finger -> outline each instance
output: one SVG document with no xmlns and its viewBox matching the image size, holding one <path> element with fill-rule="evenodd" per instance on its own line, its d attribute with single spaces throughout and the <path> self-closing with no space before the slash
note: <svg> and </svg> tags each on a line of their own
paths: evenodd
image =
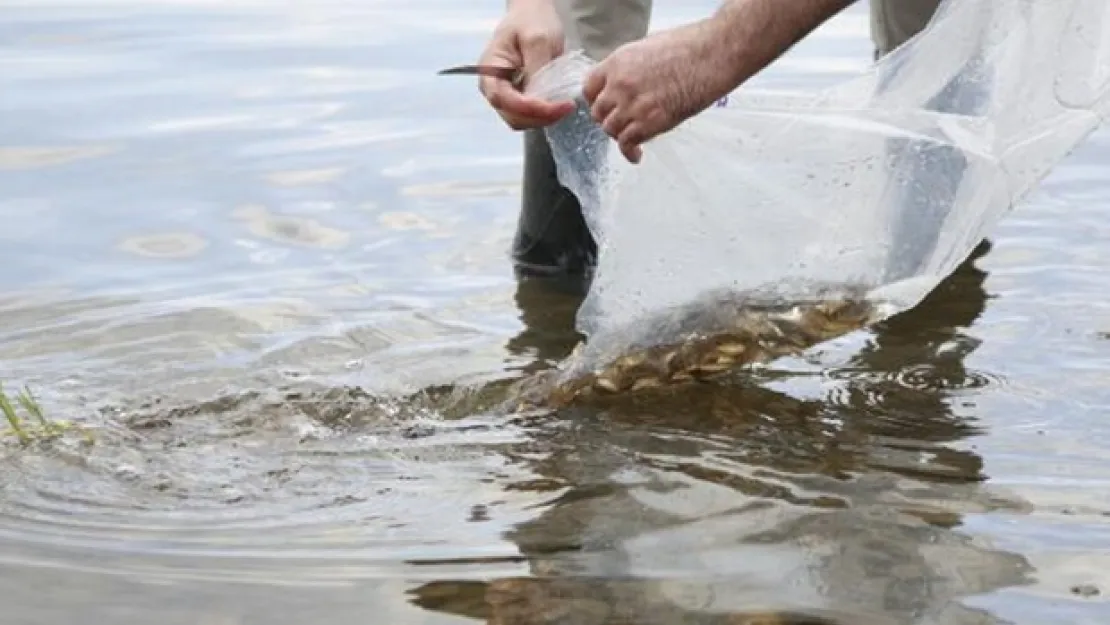
<svg viewBox="0 0 1110 625">
<path fill-rule="evenodd" d="M 615 140 L 619 139 L 625 128 L 629 124 L 629 120 L 622 107 L 614 107 L 611 111 L 604 119 L 601 124 L 602 129 L 611 137 Z"/>
<path fill-rule="evenodd" d="M 515 35 L 512 30 L 499 27 L 494 33 L 486 48 L 480 56 L 477 62 L 478 65 L 512 68 L 520 68 L 523 64 L 524 60 L 515 40 Z M 496 77 L 481 75 L 480 80 L 481 89 L 483 93 L 491 92 L 500 81 Z"/>
<path fill-rule="evenodd" d="M 548 117 L 540 117 L 518 116 L 498 111 L 498 113 L 504 122 L 513 130 L 519 131 L 524 130 L 542 128 L 551 125 L 559 120 Z"/>
<path fill-rule="evenodd" d="M 604 91 L 593 103 L 590 110 L 592 118 L 599 124 L 603 124 L 608 117 L 617 107 L 617 99 Z"/>
<path fill-rule="evenodd" d="M 606 83 L 605 66 L 603 64 L 596 67 L 589 73 L 583 86 L 583 95 L 587 103 L 592 106 L 604 88 Z"/>
<path fill-rule="evenodd" d="M 541 128 L 551 125 L 559 121 L 560 117 L 546 116 L 542 117 L 513 115 L 509 113 L 498 111 L 499 115 L 511 129 L 519 131 L 528 129 Z"/>
<path fill-rule="evenodd" d="M 642 151 L 641 144 L 648 139 L 647 133 L 639 122 L 633 122 L 626 125 L 621 132 L 617 140 L 622 154 L 631 162 L 635 164 L 639 163 L 642 157 Z"/>
<path fill-rule="evenodd" d="M 507 120 L 511 118 L 522 120 L 530 119 L 529 126 L 540 125 L 546 125 L 557 121 L 574 110 L 575 106 L 573 101 L 547 101 L 537 98 L 526 96 L 513 89 L 510 84 L 502 80 L 495 80 L 496 83 L 486 97 L 492 107 L 498 111 Z"/>
<path fill-rule="evenodd" d="M 495 99 L 500 100 L 500 96 L 493 95 L 499 90 L 499 82 L 497 78 L 485 75 L 480 75 L 479 80 L 479 90 L 489 103 L 496 108 Z"/>
<path fill-rule="evenodd" d="M 518 48 L 520 50 L 526 75 L 531 76 L 542 67 L 561 54 L 563 47 L 563 38 L 561 33 L 542 31 L 525 31 L 518 34 L 517 38 Z"/>
<path fill-rule="evenodd" d="M 518 68 L 522 66 L 523 60 L 520 51 L 515 47 L 514 35 L 510 32 L 504 33 L 495 33 L 494 38 L 476 63 L 480 66 L 487 66 L 503 68 Z M 479 89 L 488 99 L 491 94 L 499 90 L 505 81 L 497 76 L 479 74 Z"/>
<path fill-rule="evenodd" d="M 621 152 L 630 163 L 635 164 L 639 164 L 642 157 L 642 148 L 639 146 L 631 146 L 623 144 L 618 144 Z"/>
</svg>

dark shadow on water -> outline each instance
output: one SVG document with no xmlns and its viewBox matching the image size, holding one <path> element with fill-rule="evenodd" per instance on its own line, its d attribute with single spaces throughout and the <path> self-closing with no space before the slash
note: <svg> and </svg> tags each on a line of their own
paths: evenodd
<svg viewBox="0 0 1110 625">
<path fill-rule="evenodd" d="M 551 624 L 724 624 L 1003 623 L 987 612 L 961 603 L 963 598 L 1030 582 L 1031 566 L 1021 555 L 982 545 L 960 529 L 965 514 L 1002 509 L 1021 511 L 1025 505 L 987 490 L 982 458 L 958 443 L 981 432 L 972 417 L 957 414 L 975 389 L 993 380 L 968 368 L 964 360 L 978 345 L 966 332 L 986 306 L 985 273 L 973 264 L 990 249 L 986 242 L 919 306 L 874 328 L 869 342 L 844 366 L 806 383 L 809 398 L 773 389 L 774 384 L 728 384 L 644 401 L 628 399 L 589 412 L 578 410 L 534 420 L 530 447 L 509 456 L 541 476 L 535 490 L 554 491 L 538 516 L 515 527 L 507 536 L 527 559 L 530 576 L 474 581 L 447 579 L 413 588 L 410 601 L 429 610 L 498 625 Z M 523 281 L 517 296 L 526 329 L 509 343 L 511 352 L 532 355 L 535 370 L 566 357 L 578 337 L 572 328 L 577 296 Z"/>
<path fill-rule="evenodd" d="M 554 283 L 523 277 L 518 279 L 514 300 L 520 312 L 520 320 L 524 327 L 519 333 L 508 341 L 506 347 L 507 351 L 515 356 L 529 356 L 532 360 L 531 364 L 523 369 L 524 374 L 551 367 L 568 356 L 577 342 L 584 337 L 575 329 L 575 316 L 584 296 L 585 288 L 580 282 Z"/>
</svg>

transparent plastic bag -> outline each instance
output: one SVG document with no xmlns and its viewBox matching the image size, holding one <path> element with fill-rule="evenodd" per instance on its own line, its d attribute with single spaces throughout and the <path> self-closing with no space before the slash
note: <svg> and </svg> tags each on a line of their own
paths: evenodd
<svg viewBox="0 0 1110 625">
<path fill-rule="evenodd" d="M 640 165 L 630 165 L 590 116 L 579 94 L 593 62 L 579 52 L 571 52 L 545 67 L 530 80 L 528 92 L 548 98 L 578 98 L 579 110 L 546 130 L 557 164 L 560 181 L 578 196 L 600 251 L 594 281 L 578 315 L 578 328 L 588 337 L 577 364 L 594 367 L 631 349 L 666 342 L 689 328 L 658 322 L 672 312 L 721 292 L 758 293 L 771 299 L 802 300 L 819 296 L 818 289 L 861 288 L 880 311 L 875 320 L 915 305 L 964 259 L 1004 214 L 1099 124 L 1110 104 L 1110 3 L 1103 0 L 945 0 L 925 31 L 856 78 L 817 93 L 783 96 L 742 88 L 667 134 L 648 142 Z"/>
</svg>

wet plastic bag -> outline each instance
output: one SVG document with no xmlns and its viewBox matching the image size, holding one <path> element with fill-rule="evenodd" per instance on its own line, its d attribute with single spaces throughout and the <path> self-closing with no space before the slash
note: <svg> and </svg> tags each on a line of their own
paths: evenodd
<svg viewBox="0 0 1110 625">
<path fill-rule="evenodd" d="M 1098 125 L 1110 105 L 1110 3 L 1103 0 L 946 0 L 924 32 L 856 78 L 817 93 L 785 96 L 743 89 L 646 145 L 640 165 L 627 164 L 612 140 L 592 121 L 579 93 L 592 62 L 578 51 L 557 59 L 531 79 L 528 92 L 550 98 L 578 97 L 579 110 L 546 130 L 557 164 L 560 181 L 578 196 L 600 251 L 594 281 L 577 317 L 591 362 L 613 358 L 633 344 L 643 346 L 667 340 L 681 328 L 639 323 L 718 291 L 757 292 L 784 299 L 803 299 L 836 284 L 860 286 L 888 315 L 915 305 L 964 259 L 1004 214 Z"/>
</svg>

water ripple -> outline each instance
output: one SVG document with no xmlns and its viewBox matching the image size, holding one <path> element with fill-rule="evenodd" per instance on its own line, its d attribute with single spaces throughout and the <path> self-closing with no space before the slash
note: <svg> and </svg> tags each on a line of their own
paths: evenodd
<svg viewBox="0 0 1110 625">
<path fill-rule="evenodd" d="M 967 369 L 955 370 L 949 365 L 942 363 L 915 363 L 892 372 L 872 371 L 862 368 L 845 367 L 827 371 L 826 375 L 829 379 L 844 383 L 848 387 L 864 386 L 867 393 L 898 393 L 899 389 L 926 392 L 950 392 L 981 389 L 991 386 L 1001 386 L 1006 384 L 1006 378 L 998 374 Z M 891 384 L 898 388 L 884 388 L 888 384 Z M 848 388 L 842 387 L 841 392 L 849 392 Z"/>
<path fill-rule="evenodd" d="M 508 376 L 558 363 L 574 343 L 573 302 L 514 281 L 506 258 L 518 209 L 520 142 L 487 107 L 470 81 L 436 78 L 434 69 L 474 59 L 503 8 L 446 0 L 285 2 L 256 1 L 6 0 L 0 22 L 0 237 L 6 256 L 0 276 L 0 383 L 33 386 L 51 414 L 71 419 L 93 432 L 91 447 L 76 432 L 50 444 L 0 446 L 0 584 L 6 623 L 70 623 L 74 614 L 119 624 L 333 623 L 502 622 L 626 622 L 730 625 L 774 619 L 752 606 L 799 611 L 778 623 L 863 622 L 876 611 L 894 622 L 986 623 L 1060 620 L 1061 606 L 1098 606 L 1068 593 L 1070 585 L 1106 583 L 1098 572 L 1107 532 L 1105 428 L 1107 304 L 1104 132 L 1083 147 L 998 229 L 994 245 L 946 281 L 916 311 L 726 386 L 595 411 L 510 419 L 481 414 Z M 866 12 L 856 7 L 757 79 L 770 88 L 827 84 L 870 58 Z M 657 27 L 706 15 L 712 2 L 658 6 Z M 477 391 L 446 411 L 439 389 L 466 383 Z"/>
<path fill-rule="evenodd" d="M 431 548 L 438 558 L 512 555 L 496 531 L 544 499 L 505 486 L 535 479 L 498 451 L 522 441 L 522 431 L 507 421 L 468 419 L 448 423 L 419 417 L 419 411 L 357 392 L 336 390 L 325 393 L 290 392 L 279 400 L 250 395 L 226 398 L 205 406 L 125 412 L 96 428 L 92 446 L 76 439 L 42 454 L 14 451 L 3 460 L 0 508 L 0 543 L 97 553 L 102 557 L 141 554 L 149 558 L 208 558 L 215 569 L 221 561 L 267 560 L 279 564 L 307 560 L 351 567 L 347 576 L 375 568 L 373 563 L 426 558 Z"/>
</svg>

